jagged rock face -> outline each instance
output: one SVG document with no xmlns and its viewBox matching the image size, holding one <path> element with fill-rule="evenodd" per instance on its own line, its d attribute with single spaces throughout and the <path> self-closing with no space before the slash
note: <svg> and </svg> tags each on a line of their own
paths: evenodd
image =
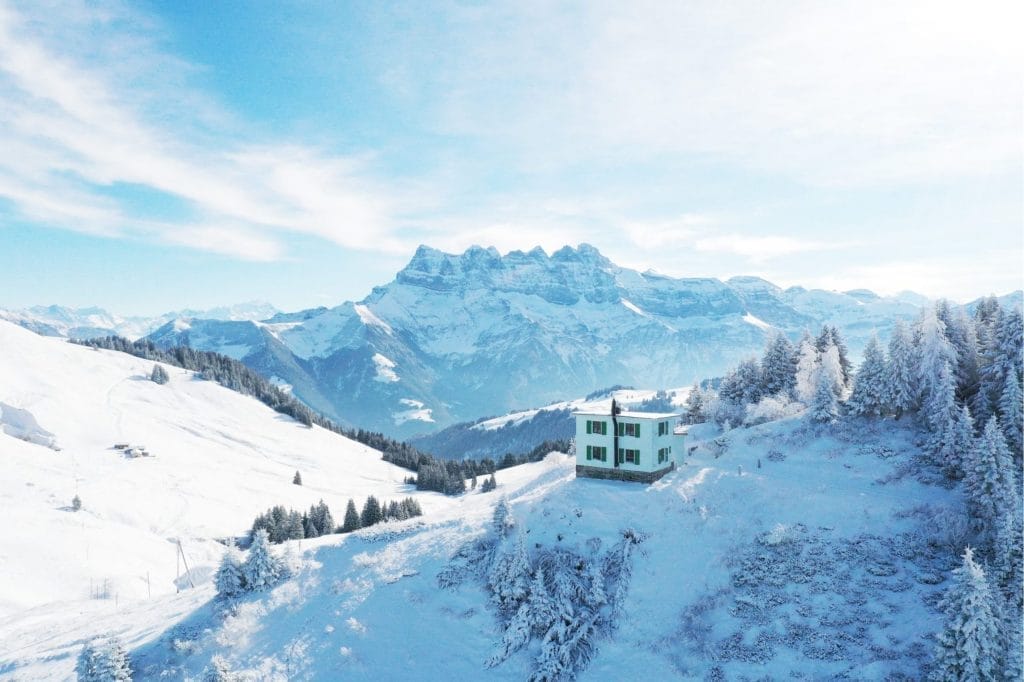
<svg viewBox="0 0 1024 682">
<path fill-rule="evenodd" d="M 493 248 L 474 247 L 457 256 L 422 246 L 390 285 L 376 287 L 362 302 L 279 315 L 260 323 L 195 320 L 172 322 L 149 337 L 164 346 L 182 343 L 235 355 L 257 370 L 290 385 L 297 396 L 343 422 L 401 437 L 432 431 L 452 423 L 534 406 L 615 384 L 672 388 L 723 372 L 743 358 L 760 353 L 773 327 L 794 337 L 827 321 L 847 330 L 850 347 L 855 353 L 876 327 L 883 335 L 894 317 L 912 318 L 919 309 L 914 304 L 857 292 L 853 295 L 796 288 L 785 290 L 757 277 L 736 277 L 726 282 L 703 278 L 674 278 L 617 267 L 589 244 L 564 248 L 549 256 L 540 248 L 501 255 Z"/>
</svg>

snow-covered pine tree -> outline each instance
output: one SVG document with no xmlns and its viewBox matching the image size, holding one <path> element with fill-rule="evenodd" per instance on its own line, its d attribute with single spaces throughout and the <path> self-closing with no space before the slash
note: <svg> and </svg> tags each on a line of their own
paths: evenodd
<svg viewBox="0 0 1024 682">
<path fill-rule="evenodd" d="M 888 355 L 889 359 L 887 369 L 888 380 L 887 385 L 887 402 L 895 414 L 897 419 L 906 411 L 916 408 L 916 399 L 914 361 L 913 350 L 909 334 L 906 327 L 900 319 L 894 325 L 889 344 Z"/>
<path fill-rule="evenodd" d="M 817 387 L 816 380 L 819 361 L 819 354 L 809 336 L 805 335 L 805 339 L 801 342 L 798 354 L 795 378 L 795 391 L 797 399 L 808 406 L 813 402 Z"/>
<path fill-rule="evenodd" d="M 214 577 L 215 586 L 218 599 L 232 599 L 245 591 L 245 585 L 241 560 L 236 550 L 232 547 L 228 547 L 225 551 L 222 560 Z"/>
<path fill-rule="evenodd" d="M 488 582 L 492 596 L 500 612 L 506 616 L 514 614 L 528 595 L 531 575 L 531 564 L 526 550 L 524 534 L 520 529 L 515 535 L 514 541 L 499 554 L 492 565 L 488 578 Z"/>
<path fill-rule="evenodd" d="M 150 377 L 153 382 L 161 385 L 166 384 L 169 380 L 169 376 L 164 368 L 159 364 L 155 364 Z"/>
<path fill-rule="evenodd" d="M 815 384 L 815 392 L 809 408 L 809 413 L 813 421 L 820 423 L 833 423 L 838 416 L 838 404 L 830 375 L 823 367 L 819 367 Z"/>
<path fill-rule="evenodd" d="M 292 483 L 300 486 L 303 484 L 301 475 L 299 471 L 296 471 L 294 475 Z"/>
<path fill-rule="evenodd" d="M 73 511 L 77 511 L 81 510 L 82 506 L 82 501 L 77 493 L 72 500 L 71 506 Z"/>
<path fill-rule="evenodd" d="M 930 433 L 926 446 L 936 464 L 942 466 L 956 461 L 954 436 L 960 412 L 955 402 L 956 382 L 952 367 L 948 361 L 944 361 L 940 369 L 940 374 L 933 387 L 928 400 L 923 406 L 924 417 Z"/>
<path fill-rule="evenodd" d="M 1013 613 L 1019 615 L 1024 607 L 1024 590 L 1022 590 L 1024 555 L 1022 548 L 1022 532 L 1019 500 L 1006 505 L 1006 507 L 1016 507 L 1015 511 L 1008 509 L 996 519 L 993 540 L 991 568 L 992 586 L 998 589 Z"/>
<path fill-rule="evenodd" d="M 923 308 L 915 330 L 918 340 L 916 370 L 917 389 L 920 402 L 927 414 L 930 410 L 930 404 L 937 399 L 936 394 L 945 390 L 941 384 L 949 378 L 943 374 L 944 367 L 950 374 L 956 365 L 955 353 L 945 334 L 945 326 L 936 313 L 934 305 Z"/>
<path fill-rule="evenodd" d="M 355 505 L 354 500 L 349 499 L 347 505 L 341 532 L 346 533 L 352 532 L 361 528 L 361 519 Z"/>
<path fill-rule="evenodd" d="M 886 361 L 876 336 L 873 335 L 864 349 L 864 359 L 857 371 L 851 396 L 847 403 L 855 415 L 880 417 L 887 411 L 887 374 Z"/>
<path fill-rule="evenodd" d="M 1016 371 L 1008 371 L 1005 377 L 1004 386 L 998 405 L 1000 420 L 1008 446 L 1019 462 L 1022 455 L 1022 442 L 1024 438 L 1024 404 L 1022 397 L 1021 381 Z"/>
<path fill-rule="evenodd" d="M 499 539 L 507 537 L 515 527 L 515 522 L 512 516 L 511 509 L 507 498 L 502 497 L 496 506 L 492 518 L 492 526 L 496 535 Z"/>
<path fill-rule="evenodd" d="M 983 569 L 974 561 L 972 548 L 968 547 L 964 551 L 962 565 L 954 571 L 954 583 L 948 590 L 941 604 L 945 617 L 944 627 L 938 635 L 934 667 L 930 678 L 936 682 L 994 681 L 1003 679 L 1005 638 L 997 618 L 997 608 Z"/>
<path fill-rule="evenodd" d="M 279 561 L 272 553 L 270 549 L 268 536 L 265 530 L 260 529 L 255 533 L 251 547 L 242 568 L 245 586 L 247 591 L 260 591 L 268 589 L 276 583 L 282 574 L 282 567 Z"/>
<path fill-rule="evenodd" d="M 383 513 L 379 502 L 376 497 L 370 495 L 365 502 L 361 515 L 361 525 L 365 528 L 377 524 L 383 520 Z"/>
<path fill-rule="evenodd" d="M 687 422 L 691 424 L 701 423 L 704 419 L 703 407 L 704 395 L 702 390 L 696 381 L 690 391 L 685 402 Z"/>
<path fill-rule="evenodd" d="M 948 443 L 938 454 L 941 459 L 940 463 L 943 468 L 943 472 L 948 478 L 956 480 L 964 478 L 964 466 L 970 459 L 972 450 L 974 446 L 974 423 L 968 407 L 964 406 L 959 409 L 953 424 Z"/>
<path fill-rule="evenodd" d="M 852 374 L 852 364 L 849 359 L 848 349 L 837 327 L 833 325 L 829 327 L 829 339 L 836 348 L 838 353 L 838 359 L 842 376 L 842 386 L 845 390 L 849 385 Z"/>
<path fill-rule="evenodd" d="M 120 639 L 116 637 L 110 637 L 104 641 L 95 640 L 87 643 L 79 654 L 76 665 L 76 671 L 78 682 L 130 682 L 132 678 L 126 650 Z"/>
<path fill-rule="evenodd" d="M 973 321 L 967 314 L 963 307 L 951 305 L 948 301 L 943 300 L 936 304 L 936 313 L 945 326 L 946 336 L 954 350 L 956 358 L 955 373 L 957 380 L 957 401 L 961 404 L 968 404 L 977 390 L 979 378 L 977 338 Z"/>
<path fill-rule="evenodd" d="M 782 394 L 789 395 L 795 386 L 796 368 L 796 352 L 792 344 L 782 332 L 775 334 L 766 346 L 761 363 L 762 379 L 762 395 L 777 395 Z"/>
<path fill-rule="evenodd" d="M 997 419 L 994 415 L 987 423 L 981 435 L 977 438 L 969 460 L 965 467 L 964 485 L 968 503 L 968 509 L 971 516 L 990 539 L 1000 514 L 1016 514 L 1018 510 L 1018 492 L 1014 466 Z"/>
</svg>

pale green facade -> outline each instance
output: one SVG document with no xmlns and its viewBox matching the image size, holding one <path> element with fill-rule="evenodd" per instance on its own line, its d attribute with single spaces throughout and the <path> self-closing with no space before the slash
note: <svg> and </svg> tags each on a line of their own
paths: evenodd
<svg viewBox="0 0 1024 682">
<path fill-rule="evenodd" d="M 652 480 L 681 464 L 684 448 L 684 435 L 675 433 L 679 415 L 670 413 L 651 413 L 621 412 L 613 418 L 611 414 L 581 411 L 574 414 L 576 421 L 576 462 L 578 475 L 605 478 L 621 478 L 639 480 Z M 619 434 L 616 440 L 615 426 Z"/>
</svg>

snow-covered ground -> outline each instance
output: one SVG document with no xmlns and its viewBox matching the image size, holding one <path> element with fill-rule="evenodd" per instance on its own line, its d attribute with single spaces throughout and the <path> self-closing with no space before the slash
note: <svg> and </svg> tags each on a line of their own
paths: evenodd
<svg viewBox="0 0 1024 682">
<path fill-rule="evenodd" d="M 450 505 L 442 495 L 416 493 L 402 482 L 409 472 L 382 461 L 378 452 L 323 429 L 305 427 L 254 400 L 169 366 L 170 383 L 161 386 L 148 379 L 154 363 L 115 352 L 98 351 L 38 335 L 0 320 L 0 394 L 5 426 L 0 432 L 0 504 L 6 520 L 0 526 L 0 652 L 11 655 L 20 632 L 34 622 L 51 623 L 44 614 L 58 610 L 69 618 L 81 612 L 85 628 L 98 610 L 154 609 L 157 600 L 188 584 L 179 561 L 176 542 L 179 538 L 195 582 L 203 583 L 224 549 L 215 539 L 246 532 L 254 517 L 276 503 L 305 510 L 323 498 L 338 517 L 351 497 L 360 503 L 369 494 L 391 500 L 416 494 L 427 514 Z M 151 456 L 130 458 L 113 446 L 119 442 L 144 447 Z M 294 471 L 301 471 L 304 486 L 292 485 Z M 76 493 L 83 503 L 80 512 L 70 509 Z M 89 597 L 108 596 L 101 604 Z M 44 434 L 53 447 L 41 445 Z"/>
<path fill-rule="evenodd" d="M 959 502 L 948 489 L 918 481 L 913 472 L 917 433 L 906 418 L 903 422 L 854 420 L 826 429 L 794 419 L 721 433 L 707 425 L 691 428 L 691 451 L 677 471 L 651 486 L 575 478 L 572 458 L 554 453 L 541 462 L 498 471 L 498 493 L 473 492 L 453 500 L 424 495 L 425 517 L 346 535 L 292 543 L 288 549 L 300 566 L 297 576 L 268 593 L 247 596 L 227 617 L 215 607 L 208 582 L 185 592 L 113 604 L 110 600 L 80 601 L 37 608 L 0 624 L 0 678 L 64 679 L 84 638 L 96 632 L 118 633 L 131 649 L 136 679 L 188 679 L 198 677 L 214 655 L 223 656 L 234 670 L 254 672 L 256 679 L 526 679 L 534 668 L 540 645 L 536 639 L 493 670 L 483 666 L 501 638 L 502 627 L 482 582 L 472 580 L 452 589 L 440 589 L 437 578 L 460 547 L 488 534 L 494 505 L 506 495 L 532 558 L 558 547 L 589 559 L 609 550 L 628 528 L 644 539 L 632 556 L 632 577 L 614 636 L 595 637 L 595 654 L 580 680 L 748 678 L 867 679 L 919 675 L 931 655 L 930 635 L 938 626 L 934 603 L 955 552 L 928 542 L 944 509 Z M 366 475 L 362 490 L 387 495 L 394 482 Z"/>
</svg>

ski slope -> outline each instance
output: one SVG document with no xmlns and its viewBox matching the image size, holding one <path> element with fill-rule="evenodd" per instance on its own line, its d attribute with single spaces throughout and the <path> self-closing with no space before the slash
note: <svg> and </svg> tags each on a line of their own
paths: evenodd
<svg viewBox="0 0 1024 682">
<path fill-rule="evenodd" d="M 245 533 L 256 514 L 277 503 L 303 510 L 323 498 L 338 517 L 350 496 L 360 504 L 370 493 L 389 500 L 415 494 L 402 481 L 409 473 L 382 461 L 378 452 L 326 430 L 305 427 L 254 400 L 169 366 L 170 383 L 161 386 L 148 379 L 155 363 L 114 352 L 93 350 L 36 334 L 0 320 L 0 403 L 15 409 L 7 411 L 52 437 L 53 448 L 15 437 L 25 430 L 0 429 L 0 457 L 3 461 L 0 498 L 6 521 L 0 526 L 0 651 L 11 650 L 1 642 L 30 610 L 57 601 L 66 611 L 100 593 L 121 605 L 169 594 L 188 584 L 184 566 L 175 546 L 179 538 L 195 582 L 203 583 L 224 549 L 215 539 Z M 152 457 L 131 458 L 112 448 L 117 442 L 145 447 Z M 417 495 L 427 514 L 448 503 L 441 495 Z M 84 503 L 81 512 L 69 508 L 76 493 Z M 304 486 L 291 484 L 296 469 L 301 472 Z"/>
</svg>

